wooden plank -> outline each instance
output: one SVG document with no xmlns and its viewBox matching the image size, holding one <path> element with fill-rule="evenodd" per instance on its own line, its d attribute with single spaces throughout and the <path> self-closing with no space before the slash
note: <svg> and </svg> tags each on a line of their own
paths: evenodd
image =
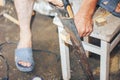
<svg viewBox="0 0 120 80">
<path fill-rule="evenodd" d="M 66 43 L 72 45 L 72 43 L 70 39 L 70 34 L 68 33 L 64 30 L 63 31 L 62 30 L 60 34 L 59 34 L 62 40 Z"/>
<path fill-rule="evenodd" d="M 118 32 L 120 29 L 120 18 L 118 18 L 112 15 L 110 15 L 106 18 L 107 20 L 107 24 L 103 26 L 100 27 L 95 24 L 95 20 L 94 23 L 94 27 L 93 31 L 90 36 L 93 37 L 103 40 L 108 41 L 106 42 L 110 42 L 112 38 L 113 38 L 116 33 L 118 33 Z"/>
<path fill-rule="evenodd" d="M 104 26 L 107 22 L 105 18 L 101 17 L 95 19 L 95 23 L 99 26 Z"/>
<path fill-rule="evenodd" d="M 16 24 L 19 25 L 19 24 L 18 20 L 9 15 L 10 14 L 4 13 L 3 16 Z"/>
<path fill-rule="evenodd" d="M 120 29 L 120 18 L 114 16 L 106 11 L 107 12 L 103 12 L 103 10 L 101 11 L 100 7 L 95 13 L 93 17 L 94 17 L 93 20 L 94 24 L 94 28 L 93 31 L 90 36 L 93 37 L 97 38 L 98 39 L 104 40 L 105 41 L 110 42 L 112 38 L 113 38 L 116 33 L 118 33 L 118 32 Z M 98 23 L 106 23 L 106 24 L 99 26 L 96 24 L 96 19 L 98 18 L 104 18 L 106 19 L 100 20 L 98 19 L 97 22 Z M 102 16 L 100 15 L 103 14 Z M 105 13 L 107 14 L 104 14 Z"/>
</svg>

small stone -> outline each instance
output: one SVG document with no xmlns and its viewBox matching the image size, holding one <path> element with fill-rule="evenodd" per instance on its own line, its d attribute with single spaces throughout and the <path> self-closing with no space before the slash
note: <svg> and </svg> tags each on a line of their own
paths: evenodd
<svg viewBox="0 0 120 80">
<path fill-rule="evenodd" d="M 40 77 L 35 77 L 31 80 L 42 80 L 42 78 Z"/>
</svg>

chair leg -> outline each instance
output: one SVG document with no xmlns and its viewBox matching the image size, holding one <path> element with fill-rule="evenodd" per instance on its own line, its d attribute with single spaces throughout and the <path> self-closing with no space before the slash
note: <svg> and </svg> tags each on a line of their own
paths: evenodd
<svg viewBox="0 0 120 80">
<path fill-rule="evenodd" d="M 69 54 L 69 49 L 67 45 L 66 46 L 60 35 L 63 30 L 63 28 L 59 27 L 58 26 L 58 30 L 59 34 L 58 33 L 59 37 L 59 41 L 60 51 L 61 60 L 62 74 L 63 80 L 70 80 L 70 67 Z"/>
<path fill-rule="evenodd" d="M 101 41 L 101 50 L 100 63 L 100 80 L 109 80 L 109 64 L 110 52 L 109 53 L 110 44 L 104 41 Z"/>
</svg>

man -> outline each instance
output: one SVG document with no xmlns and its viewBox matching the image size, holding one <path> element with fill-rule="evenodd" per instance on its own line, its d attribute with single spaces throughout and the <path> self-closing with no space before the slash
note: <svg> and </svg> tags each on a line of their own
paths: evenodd
<svg viewBox="0 0 120 80">
<path fill-rule="evenodd" d="M 32 42 L 31 40 L 32 36 L 30 28 L 30 22 L 32 13 L 32 9 L 34 2 L 34 0 L 14 0 L 16 9 L 17 11 L 20 27 L 20 39 L 16 50 L 15 51 L 15 60 L 17 68 L 21 71 L 26 72 L 32 71 L 34 67 L 34 62 L 32 54 Z M 98 0 L 83 0 L 82 1 L 81 5 L 78 11 L 75 15 L 74 18 L 75 24 L 80 36 L 82 37 L 90 35 L 90 33 L 91 33 L 93 29 L 92 22 L 92 17 L 94 13 L 94 11 L 96 7 Z M 51 3 L 52 3 L 57 6 L 63 6 L 63 5 L 60 1 L 56 0 L 46 0 Z M 117 4 L 115 10 L 115 12 L 120 13 L 120 4 Z M 100 2 L 98 2 L 100 3 L 102 2 Z M 100 0 L 99 0 L 100 1 L 102 1 Z M 107 5 L 107 2 L 106 3 Z"/>
</svg>

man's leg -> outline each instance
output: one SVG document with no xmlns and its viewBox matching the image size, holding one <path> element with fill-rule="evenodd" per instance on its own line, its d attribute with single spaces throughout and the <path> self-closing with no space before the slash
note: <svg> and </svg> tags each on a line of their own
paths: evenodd
<svg viewBox="0 0 120 80">
<path fill-rule="evenodd" d="M 33 6 L 34 0 L 15 0 L 14 3 L 15 1 L 15 5 L 18 16 L 20 27 L 20 39 L 18 44 L 17 49 L 24 48 L 32 48 L 32 43 L 31 38 L 32 34 L 31 36 L 30 24 L 32 12 L 32 8 Z M 21 65 L 29 67 L 31 64 L 28 62 L 20 61 L 19 64 L 21 64 Z"/>
</svg>

